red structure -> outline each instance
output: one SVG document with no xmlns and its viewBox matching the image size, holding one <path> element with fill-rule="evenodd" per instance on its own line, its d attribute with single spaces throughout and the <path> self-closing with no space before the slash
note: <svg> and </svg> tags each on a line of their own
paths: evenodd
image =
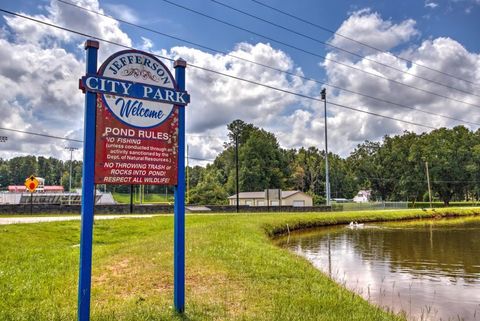
<svg viewBox="0 0 480 321">
<path fill-rule="evenodd" d="M 64 187 L 62 186 L 43 186 L 43 188 L 42 189 L 38 189 L 37 188 L 36 193 L 63 193 L 64 191 Z M 12 185 L 8 186 L 8 192 L 13 193 L 24 193 L 28 192 L 26 187 L 23 185 Z"/>
</svg>

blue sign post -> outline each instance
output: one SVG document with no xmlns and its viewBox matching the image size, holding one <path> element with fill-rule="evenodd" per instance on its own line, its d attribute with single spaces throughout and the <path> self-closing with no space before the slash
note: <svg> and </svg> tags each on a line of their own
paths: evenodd
<svg viewBox="0 0 480 321">
<path fill-rule="evenodd" d="M 106 99 L 97 99 L 97 95 L 107 95 L 112 99 L 124 100 L 122 97 L 133 100 L 131 107 L 129 102 L 127 108 L 130 112 L 125 112 L 122 108 L 119 115 L 114 114 L 114 117 L 126 117 L 130 121 L 117 126 L 129 126 L 131 127 L 110 128 L 108 132 L 122 130 L 148 136 L 147 130 L 169 120 L 172 113 L 164 111 L 176 108 L 178 112 L 178 146 L 171 148 L 178 153 L 177 159 L 174 213 L 174 305 L 177 312 L 183 313 L 185 309 L 185 107 L 191 99 L 185 89 L 185 75 L 186 61 L 179 59 L 174 64 L 176 81 L 165 66 L 152 55 L 136 51 L 123 51 L 112 55 L 107 62 L 116 57 L 120 62 L 113 62 L 112 72 L 115 76 L 119 70 L 129 64 L 135 66 L 122 74 L 124 78 L 114 78 L 103 76 L 105 62 L 97 73 L 97 58 L 99 45 L 97 41 L 87 40 L 85 44 L 86 54 L 86 75 L 81 80 L 81 88 L 86 94 L 85 106 L 84 145 L 81 221 L 80 254 L 80 262 L 78 296 L 78 321 L 90 321 L 91 280 L 93 227 L 95 198 L 94 191 L 96 170 L 102 171 L 101 164 L 108 170 L 109 166 L 123 165 L 120 160 L 115 159 L 107 163 L 96 160 L 96 142 L 100 141 L 97 136 L 96 129 L 98 111 Z M 132 74 L 157 83 L 161 81 L 170 86 L 166 87 L 146 82 L 131 81 L 125 78 Z M 163 139 L 166 135 L 162 133 L 152 139 Z M 171 177 L 160 177 L 162 183 Z M 123 139 L 125 138 L 113 136 L 108 139 Z M 168 104 L 155 109 L 156 104 Z M 144 106 L 144 102 L 150 102 L 149 108 Z M 173 120 L 169 123 L 175 124 Z"/>
<path fill-rule="evenodd" d="M 95 156 L 95 144 L 96 138 L 95 134 L 96 118 L 96 93 L 88 91 L 86 91 L 84 122 L 84 150 L 82 180 L 81 228 L 80 245 L 80 261 L 79 276 L 78 299 L 78 321 L 88 321 L 90 317 L 91 272 L 94 207 L 94 178 Z M 99 44 L 97 41 L 87 40 L 85 44 L 86 54 L 86 74 L 93 74 L 97 72 L 97 59 Z"/>
<path fill-rule="evenodd" d="M 178 129 L 178 165 L 177 169 L 178 177 L 178 182 L 175 187 L 174 194 L 175 199 L 174 208 L 174 303 L 175 309 L 179 312 L 183 312 L 185 303 L 185 106 L 178 106 L 179 110 Z M 186 61 L 179 59 L 174 62 L 175 74 L 178 90 L 185 91 L 185 75 Z"/>
</svg>

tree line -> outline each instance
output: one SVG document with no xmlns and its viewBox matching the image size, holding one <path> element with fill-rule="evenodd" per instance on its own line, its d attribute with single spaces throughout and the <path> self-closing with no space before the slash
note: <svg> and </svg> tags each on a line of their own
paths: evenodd
<svg viewBox="0 0 480 321">
<path fill-rule="evenodd" d="M 371 190 L 373 200 L 400 201 L 428 201 L 427 166 L 430 178 L 433 198 L 447 204 L 452 201 L 478 200 L 480 191 L 480 130 L 473 132 L 462 126 L 458 126 L 451 129 L 441 128 L 428 133 L 418 134 L 407 131 L 400 135 L 386 136 L 379 142 L 366 141 L 355 148 L 348 157 L 343 158 L 333 153 L 329 153 L 331 197 L 352 199 L 359 190 Z M 207 167 L 195 166 L 187 168 L 188 189 L 187 200 L 193 204 L 226 204 L 228 196 L 235 194 L 236 188 L 236 155 L 238 152 L 238 183 L 240 192 L 261 191 L 268 188 L 279 188 L 285 190 L 300 190 L 311 195 L 316 205 L 325 202 L 325 152 L 315 147 L 292 149 L 281 148 L 274 134 L 240 120 L 236 120 L 228 125 L 228 141 L 224 143 L 223 150 Z M 6 160 L 0 159 L 0 188 L 4 189 L 9 185 L 20 185 L 31 174 L 45 178 L 47 185 L 62 185 L 68 191 L 70 161 L 63 161 L 50 157 L 23 156 Z M 81 186 L 82 161 L 72 161 L 72 187 L 77 188 Z M 126 193 L 130 192 L 130 186 L 110 185 L 106 190 Z M 164 193 L 165 186 L 149 186 L 147 190 L 151 193 Z"/>
<path fill-rule="evenodd" d="M 458 126 L 451 129 L 441 128 L 428 133 L 418 134 L 406 131 L 402 135 L 386 136 L 379 142 L 366 141 L 355 148 L 348 157 L 343 158 L 333 153 L 328 153 L 331 197 L 352 199 L 359 190 L 371 190 L 373 200 L 398 201 L 428 201 L 427 166 L 430 178 L 433 199 L 442 201 L 447 205 L 452 201 L 478 200 L 480 189 L 480 130 L 473 132 L 462 126 Z M 275 135 L 237 119 L 227 126 L 229 141 L 225 143 L 223 152 L 218 155 L 213 163 L 204 167 L 197 166 L 190 169 L 189 182 L 191 187 L 190 202 L 204 204 L 225 203 L 228 196 L 236 192 L 235 152 L 235 142 L 238 141 L 239 191 L 261 191 L 268 188 L 275 188 L 300 190 L 313 196 L 315 205 L 325 202 L 325 151 L 314 147 L 295 149 L 285 149 L 281 148 Z"/>
<path fill-rule="evenodd" d="M 42 156 L 37 157 L 29 155 L 29 156 L 14 157 L 8 160 L 0 159 L 0 188 L 4 190 L 10 185 L 23 185 L 26 178 L 32 175 L 39 177 L 45 178 L 46 185 L 62 185 L 66 191 L 68 191 L 70 176 L 70 161 L 64 161 L 51 157 L 47 158 Z M 72 163 L 72 188 L 81 186 L 82 166 L 82 162 L 73 160 Z"/>
</svg>

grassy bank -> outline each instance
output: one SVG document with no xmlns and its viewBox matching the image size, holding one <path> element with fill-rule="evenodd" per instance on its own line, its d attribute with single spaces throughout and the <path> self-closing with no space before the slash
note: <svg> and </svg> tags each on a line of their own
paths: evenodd
<svg viewBox="0 0 480 321">
<path fill-rule="evenodd" d="M 219 215 L 187 216 L 187 288 L 185 317 L 172 313 L 173 282 L 172 245 L 173 233 L 173 218 L 166 216 L 151 218 L 95 222 L 92 297 L 92 320 L 403 320 L 370 305 L 362 299 L 334 283 L 304 260 L 274 245 L 268 236 L 274 236 L 293 229 L 361 221 L 390 220 L 447 215 L 463 215 L 480 214 L 480 209 L 443 209 L 428 213 L 421 210 L 361 213 L 233 215 Z M 22 225 L 0 226 L 0 320 L 75 320 L 77 293 L 79 222 L 62 222 Z"/>
</svg>

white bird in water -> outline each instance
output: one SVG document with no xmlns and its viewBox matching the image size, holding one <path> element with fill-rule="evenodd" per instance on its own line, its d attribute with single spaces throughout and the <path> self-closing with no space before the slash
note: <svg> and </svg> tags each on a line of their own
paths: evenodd
<svg viewBox="0 0 480 321">
<path fill-rule="evenodd" d="M 348 228 L 354 229 L 358 228 L 362 228 L 364 227 L 364 223 L 359 223 L 355 221 L 354 223 L 352 220 L 348 226 Z"/>
</svg>

